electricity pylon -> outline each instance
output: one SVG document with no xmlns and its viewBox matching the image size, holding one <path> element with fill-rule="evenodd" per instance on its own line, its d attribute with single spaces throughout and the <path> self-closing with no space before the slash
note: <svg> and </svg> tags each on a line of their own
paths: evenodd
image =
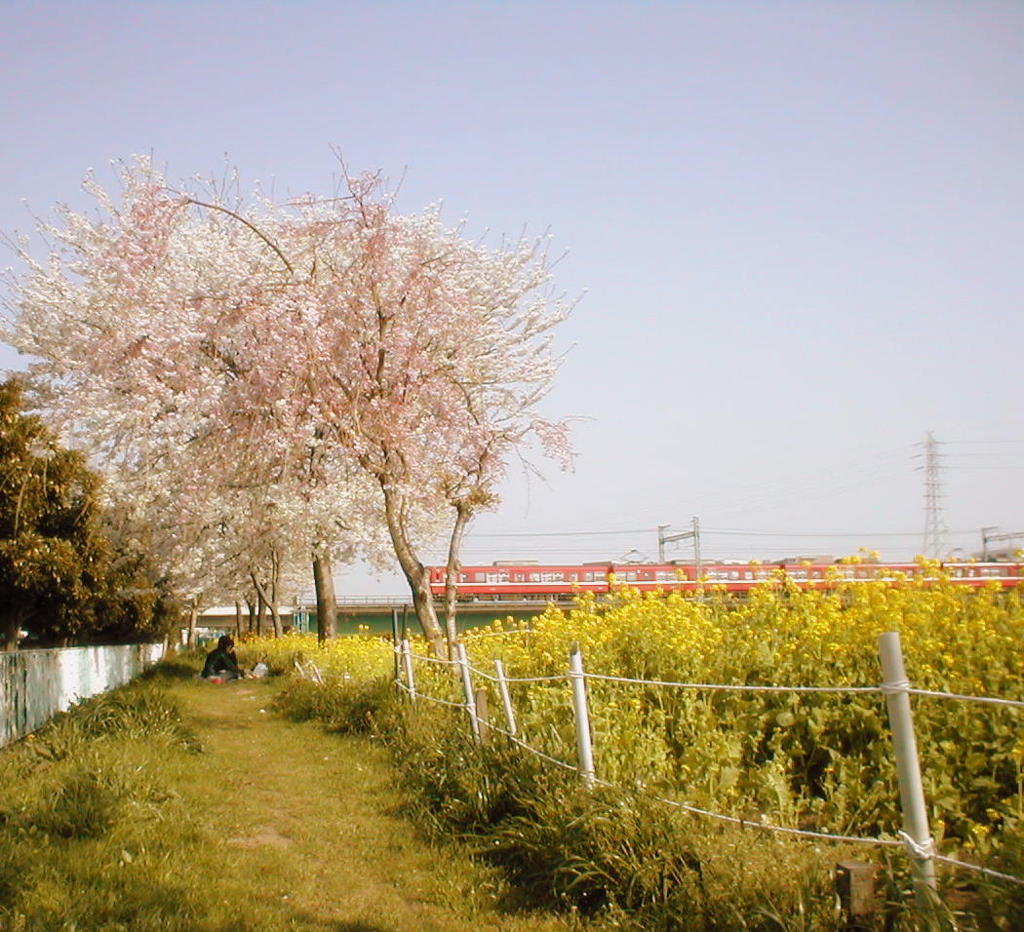
<svg viewBox="0 0 1024 932">
<path fill-rule="evenodd" d="M 940 465 L 941 455 L 938 449 L 939 442 L 935 440 L 932 432 L 928 432 L 924 441 L 925 511 L 925 528 L 923 540 L 923 554 L 932 559 L 940 559 L 945 551 L 945 538 L 946 530 L 942 517 L 942 485 L 940 473 Z"/>
</svg>

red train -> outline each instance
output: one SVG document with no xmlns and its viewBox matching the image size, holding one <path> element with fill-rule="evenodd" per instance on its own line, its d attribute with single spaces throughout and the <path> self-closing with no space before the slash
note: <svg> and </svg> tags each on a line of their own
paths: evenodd
<svg viewBox="0 0 1024 932">
<path fill-rule="evenodd" d="M 736 593 L 743 593 L 778 579 L 781 571 L 800 588 L 825 588 L 835 585 L 837 580 L 894 580 L 907 577 L 918 578 L 929 571 L 919 563 L 738 563 L 703 563 L 698 571 L 696 564 L 622 564 L 611 562 L 547 565 L 531 563 L 496 562 L 490 565 L 461 566 L 457 585 L 459 601 L 528 601 L 567 598 L 581 591 L 608 593 L 611 576 L 616 583 L 646 591 L 663 590 L 694 591 L 698 586 L 698 575 L 703 584 Z M 955 584 L 977 587 L 994 581 L 1006 588 L 1021 584 L 1024 564 L 966 562 L 941 564 Z M 435 597 L 444 597 L 445 567 L 430 567 L 430 586 Z"/>
</svg>

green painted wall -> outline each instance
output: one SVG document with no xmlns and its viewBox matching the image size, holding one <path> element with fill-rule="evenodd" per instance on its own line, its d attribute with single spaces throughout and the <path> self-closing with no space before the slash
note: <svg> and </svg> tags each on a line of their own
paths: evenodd
<svg viewBox="0 0 1024 932">
<path fill-rule="evenodd" d="M 338 610 L 337 633 L 341 635 L 360 633 L 360 625 L 366 625 L 371 633 L 390 634 L 392 629 L 392 619 L 390 613 Z M 457 626 L 460 631 L 475 627 L 490 625 L 494 619 L 504 619 L 511 617 L 518 621 L 527 621 L 542 613 L 545 606 L 541 605 L 535 610 L 502 611 L 499 607 L 473 611 L 461 610 L 457 617 Z M 419 626 L 414 612 L 410 609 L 405 615 L 405 622 L 409 631 L 413 633 L 419 633 Z M 311 613 L 309 630 L 316 631 L 316 613 Z M 399 624 L 402 624 L 403 613 L 399 610 Z"/>
<path fill-rule="evenodd" d="M 495 618 L 503 621 L 508 617 L 525 622 L 544 612 L 547 603 L 537 603 L 535 607 L 524 608 L 521 602 L 514 608 L 502 608 L 501 604 L 479 603 L 470 603 L 459 608 L 457 623 L 460 632 L 469 628 L 490 625 Z M 337 634 L 342 635 L 365 633 L 390 634 L 392 627 L 392 609 L 382 606 L 359 608 L 342 606 L 338 611 Z M 229 615 L 206 615 L 200 621 L 200 626 L 210 632 L 206 637 L 215 639 L 221 631 L 234 631 L 235 617 L 233 613 Z M 315 609 L 291 615 L 282 614 L 282 623 L 298 631 L 317 632 L 316 613 Z M 410 607 L 404 614 L 406 626 L 410 633 L 419 633 L 419 626 L 414 613 Z M 272 633 L 272 627 L 266 617 L 263 621 L 264 634 Z M 404 613 L 399 609 L 399 625 Z M 248 622 L 248 617 L 243 615 L 243 626 Z"/>
</svg>

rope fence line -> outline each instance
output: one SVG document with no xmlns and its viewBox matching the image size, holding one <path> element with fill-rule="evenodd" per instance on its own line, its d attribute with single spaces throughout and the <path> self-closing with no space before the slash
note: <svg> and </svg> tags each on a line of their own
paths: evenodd
<svg viewBox="0 0 1024 932">
<path fill-rule="evenodd" d="M 651 797 L 661 803 L 695 814 L 746 827 L 838 843 L 853 843 L 894 847 L 908 847 L 904 840 L 870 838 L 824 833 L 778 825 L 760 820 L 752 820 L 718 813 L 665 797 L 654 795 Z M 574 771 L 578 769 L 575 765 L 567 764 L 548 755 L 495 724 L 484 719 L 473 710 L 478 722 L 511 739 L 516 745 L 542 759 Z M 595 777 L 593 782 L 606 788 L 624 790 L 623 786 Z M 448 703 L 458 705 L 468 709 L 467 703 Z M 483 674 L 487 678 L 495 681 L 499 678 Z"/>
<path fill-rule="evenodd" d="M 457 708 L 465 708 L 465 703 L 443 699 L 420 692 L 411 690 L 408 686 L 400 681 L 397 681 L 396 684 L 400 690 L 416 700 L 422 699 L 428 702 L 440 705 Z"/>
<path fill-rule="evenodd" d="M 526 683 L 545 682 L 568 679 L 568 674 L 556 674 L 547 676 L 533 677 L 506 677 L 505 681 L 511 683 Z M 419 660 L 430 663 L 455 667 L 459 665 L 459 661 L 441 658 L 436 658 L 421 654 L 411 652 L 410 657 L 415 660 Z M 480 677 L 496 682 L 498 678 L 470 664 L 470 669 Z"/>
<path fill-rule="evenodd" d="M 1024 707 L 1024 702 L 993 697 L 982 697 L 912 688 L 903 671 L 898 634 L 882 635 L 879 644 L 885 682 L 878 686 L 858 687 L 820 687 L 690 683 L 620 677 L 584 672 L 578 647 L 570 655 L 570 671 L 566 674 L 538 677 L 508 678 L 500 661 L 496 661 L 497 677 L 469 664 L 463 644 L 458 645 L 460 661 L 450 661 L 412 653 L 408 641 L 402 641 L 401 649 L 408 661 L 406 670 L 410 685 L 398 683 L 411 698 L 419 695 L 431 702 L 466 710 L 477 742 L 481 740 L 481 725 L 506 736 L 514 744 L 548 762 L 579 773 L 585 785 L 624 789 L 595 776 L 593 765 L 585 689 L 586 680 L 661 687 L 775 693 L 871 693 L 884 695 L 889 706 L 904 810 L 904 828 L 897 839 L 873 838 L 832 834 L 775 825 L 762 820 L 749 820 L 714 812 L 660 796 L 652 798 L 685 811 L 737 825 L 828 842 L 904 848 L 911 860 L 917 893 L 935 888 L 933 863 L 938 862 L 1024 886 L 1024 879 L 936 853 L 927 822 L 910 718 L 909 695 L 979 702 L 1014 708 Z M 515 724 L 507 688 L 509 683 L 531 683 L 569 680 L 574 686 L 574 715 L 577 725 L 577 765 L 570 765 L 533 747 L 515 734 Z M 460 703 L 416 693 L 412 680 L 412 657 L 431 663 L 461 667 L 465 699 Z M 503 729 L 479 714 L 471 685 L 472 673 L 498 685 L 504 700 L 510 730 Z M 921 812 L 908 814 L 904 797 L 904 780 L 912 777 L 907 797 Z M 913 755 L 912 766 L 907 765 L 905 746 L 909 745 Z M 905 704 L 905 725 L 900 725 L 901 704 Z M 909 737 L 896 732 L 909 726 Z"/>
<path fill-rule="evenodd" d="M 746 827 L 791 834 L 833 842 L 858 843 L 873 845 L 900 847 L 905 845 L 903 841 L 892 839 L 879 839 L 821 833 L 782 826 L 757 820 L 744 819 L 710 811 L 679 801 L 656 795 L 651 796 L 657 801 L 693 813 Z M 485 724 L 491 729 L 511 739 L 516 745 L 540 758 L 576 772 L 577 767 L 554 758 L 536 748 L 499 726 L 478 716 L 478 722 Z M 625 788 L 620 785 L 595 777 L 595 783 L 606 788 L 624 790 Z M 456 703 L 465 709 L 466 703 Z"/>
<path fill-rule="evenodd" d="M 568 681 L 570 678 L 568 674 L 557 674 L 553 675 L 532 677 L 512 677 L 508 676 L 504 677 L 504 682 L 511 683 L 532 683 L 562 681 Z M 477 675 L 484 679 L 494 682 L 499 682 L 500 678 L 476 667 L 471 666 L 470 669 Z"/>
<path fill-rule="evenodd" d="M 966 862 L 950 857 L 934 853 L 931 856 L 937 861 L 955 866 L 1018 885 L 1024 886 L 1024 879 L 988 868 Z"/>
<path fill-rule="evenodd" d="M 466 708 L 465 703 L 442 699 L 438 697 L 434 697 L 421 693 L 417 693 L 417 698 L 426 700 L 426 701 L 445 706 L 462 709 Z"/>
<path fill-rule="evenodd" d="M 952 699 L 964 701 L 991 704 L 999 706 L 1018 708 L 1024 709 L 1024 701 L 1011 700 L 995 697 L 986 697 L 927 690 L 913 688 L 908 685 L 907 692 L 911 695 L 927 697 Z"/>
<path fill-rule="evenodd" d="M 1015 884 L 1024 885 L 1024 879 L 981 866 L 936 853 L 932 838 L 922 846 L 902 830 L 898 833 L 900 837 L 895 839 L 864 837 L 828 833 L 790 827 L 754 819 L 749 819 L 718 813 L 659 795 L 651 795 L 653 799 L 663 804 L 694 814 L 747 828 L 832 843 L 859 844 L 877 847 L 903 848 L 912 859 L 927 858 Z M 496 724 L 482 717 L 466 703 L 441 699 L 417 691 L 417 697 L 445 706 L 463 709 L 476 718 L 477 722 L 506 737 L 516 746 L 546 762 L 570 771 L 578 771 L 578 767 L 549 755 Z M 605 788 L 625 790 L 621 785 L 595 777 L 593 782 Z M 477 672 L 493 682 L 500 679 L 473 668 Z M 586 674 L 595 679 L 619 679 Z M 876 686 L 869 691 L 882 692 Z M 569 677 L 551 677 L 550 679 L 566 679 Z M 403 683 L 399 687 L 408 692 Z"/>
<path fill-rule="evenodd" d="M 530 745 L 510 732 L 491 722 L 487 722 L 478 716 L 478 721 L 482 723 L 486 723 L 490 729 L 499 733 L 510 739 L 514 744 L 545 761 L 574 772 L 578 769 L 576 765 L 565 762 L 551 756 Z"/>
<path fill-rule="evenodd" d="M 440 665 L 453 666 L 457 665 L 457 662 L 449 659 L 432 657 L 425 655 L 410 652 L 410 655 L 413 659 Z"/>
<path fill-rule="evenodd" d="M 982 703 L 1015 708 L 1024 708 L 1024 701 L 913 688 L 908 682 L 870 686 L 825 687 L 752 684 L 723 684 L 682 682 L 622 677 L 588 672 L 582 675 L 588 680 L 625 683 L 623 684 L 699 690 L 777 693 L 873 694 L 889 695 L 899 693 L 935 698 L 942 698 Z M 529 677 L 505 677 L 505 683 L 531 683 L 571 679 L 568 674 L 557 674 L 549 676 Z M 471 665 L 470 669 L 479 677 L 497 683 L 499 678 L 481 669 Z M 441 661 L 414 653 L 413 658 L 438 663 L 455 663 L 452 661 Z"/>
<path fill-rule="evenodd" d="M 774 693 L 784 692 L 797 693 L 880 693 L 882 688 L 877 686 L 863 687 L 825 687 L 803 686 L 783 686 L 748 684 L 720 684 L 694 683 L 654 680 L 638 679 L 591 673 L 584 673 L 585 679 L 640 685 L 718 691 L 740 691 Z"/>
</svg>

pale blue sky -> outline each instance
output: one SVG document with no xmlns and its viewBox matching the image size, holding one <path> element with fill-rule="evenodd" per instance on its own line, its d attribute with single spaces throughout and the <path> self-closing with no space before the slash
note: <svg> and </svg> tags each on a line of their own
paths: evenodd
<svg viewBox="0 0 1024 932">
<path fill-rule="evenodd" d="M 412 211 L 441 198 L 453 223 L 466 215 L 471 231 L 554 233 L 559 287 L 583 298 L 561 337 L 569 354 L 547 410 L 583 418 L 576 426 L 577 468 L 568 476 L 546 467 L 547 482 L 509 480 L 503 510 L 478 521 L 466 557 L 615 558 L 633 548 L 655 556 L 657 524 L 681 528 L 699 514 L 708 556 L 776 556 L 877 546 L 894 559 L 921 550 L 925 497 L 914 446 L 930 430 L 943 442 L 947 545 L 975 549 L 983 524 L 1024 531 L 1024 422 L 1019 364 L 1024 328 L 1024 3 L 533 3 L 157 2 L 23 3 L 0 1 L 0 231 L 28 230 L 32 219 L 59 201 L 85 206 L 77 183 L 89 167 L 111 183 L 110 160 L 150 151 L 172 178 L 222 171 L 226 160 L 282 193 L 332 190 L 337 145 L 353 169 L 378 169 L 402 184 L 401 206 Z M 623 535 L 500 537 L 500 533 L 610 531 Z M 738 536 L 714 531 L 742 529 L 816 537 Z M 18 363 L 0 347 L 0 366 Z M 353 592 L 369 584 L 353 573 Z"/>
</svg>

